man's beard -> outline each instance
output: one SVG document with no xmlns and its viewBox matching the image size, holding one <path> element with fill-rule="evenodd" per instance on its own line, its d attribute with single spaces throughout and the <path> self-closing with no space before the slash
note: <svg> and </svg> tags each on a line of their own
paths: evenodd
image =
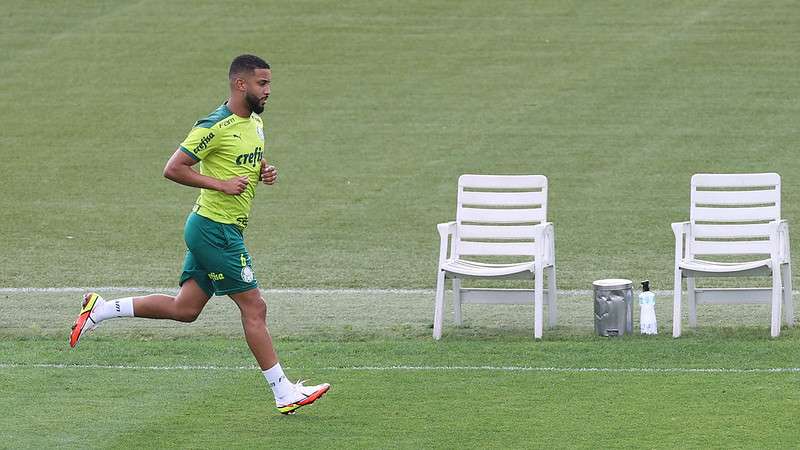
<svg viewBox="0 0 800 450">
<path fill-rule="evenodd" d="M 264 105 L 262 105 L 259 98 L 247 92 L 245 99 L 251 111 L 257 114 L 263 113 L 264 109 Z"/>
</svg>

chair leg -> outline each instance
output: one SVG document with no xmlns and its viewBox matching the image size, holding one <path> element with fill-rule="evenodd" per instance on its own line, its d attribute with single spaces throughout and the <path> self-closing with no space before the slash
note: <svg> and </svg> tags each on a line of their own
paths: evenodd
<svg viewBox="0 0 800 450">
<path fill-rule="evenodd" d="M 534 339 L 542 339 L 543 319 L 543 269 L 541 265 L 537 263 L 536 265 L 535 272 L 534 307 L 535 311 L 534 324 Z"/>
<path fill-rule="evenodd" d="M 771 313 L 771 337 L 778 337 L 780 333 L 781 320 L 782 288 L 781 272 L 779 264 L 774 264 L 772 274 L 772 290 Z"/>
<path fill-rule="evenodd" d="M 549 328 L 555 327 L 557 323 L 557 301 L 556 278 L 555 263 L 548 269 L 548 306 Z"/>
<path fill-rule="evenodd" d="M 436 294 L 433 329 L 433 338 L 437 340 L 441 339 L 443 320 L 444 296 L 445 273 L 442 269 L 438 271 Z"/>
<path fill-rule="evenodd" d="M 462 321 L 462 315 L 461 292 L 461 279 L 457 278 L 452 279 L 453 295 L 454 321 L 456 325 L 461 326 L 463 322 Z"/>
<path fill-rule="evenodd" d="M 676 338 L 681 336 L 681 306 L 682 298 L 681 300 L 682 288 L 682 274 L 680 269 L 676 267 L 674 278 L 674 290 L 673 313 L 673 337 Z"/>
<path fill-rule="evenodd" d="M 695 291 L 695 277 L 686 277 L 686 285 L 688 306 L 689 320 L 689 326 L 693 328 L 697 326 L 696 300 Z"/>
<path fill-rule="evenodd" d="M 782 274 L 784 290 L 783 291 L 784 315 L 786 326 L 793 327 L 794 325 L 794 314 L 792 277 L 791 270 L 791 264 L 787 263 L 782 266 L 783 274 Z"/>
</svg>

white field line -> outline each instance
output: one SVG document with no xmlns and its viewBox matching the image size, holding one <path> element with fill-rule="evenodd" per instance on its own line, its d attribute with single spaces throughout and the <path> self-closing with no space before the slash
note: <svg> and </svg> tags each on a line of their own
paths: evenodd
<svg viewBox="0 0 800 450">
<path fill-rule="evenodd" d="M 336 288 L 332 289 L 314 288 L 276 288 L 274 289 L 261 289 L 266 295 L 275 294 L 320 295 L 356 295 L 360 294 L 371 295 L 385 295 L 389 294 L 402 295 L 423 295 L 434 296 L 434 289 L 391 289 L 369 288 Z M 144 293 L 148 292 L 159 293 L 177 293 L 177 288 L 171 287 L 104 286 L 106 287 L 18 287 L 0 288 L 0 294 L 61 293 L 109 292 L 132 293 Z M 568 297 L 576 297 L 592 295 L 592 291 L 586 290 L 561 290 L 557 294 Z"/>
<path fill-rule="evenodd" d="M 119 286 L 104 286 L 101 287 L 0 287 L 0 294 L 60 293 L 110 292 L 129 293 L 177 293 L 177 287 Z M 397 289 L 365 288 L 334 288 L 330 289 L 320 288 L 272 288 L 260 290 L 266 294 L 330 295 L 345 294 L 355 295 L 359 294 L 376 295 L 394 294 L 399 295 L 434 295 L 435 289 Z M 594 294 L 592 290 L 559 290 L 557 295 L 567 297 L 590 297 Z M 669 297 L 673 295 L 673 290 L 658 290 L 653 292 L 658 296 L 665 296 Z M 794 291 L 797 295 L 800 291 Z"/>
<path fill-rule="evenodd" d="M 577 367 L 541 367 L 519 366 L 412 366 L 401 365 L 397 366 L 367 366 L 303 368 L 307 370 L 342 371 L 388 372 L 395 371 L 426 371 L 431 372 L 442 371 L 505 372 L 542 372 L 565 373 L 632 373 L 655 374 L 671 373 L 684 374 L 750 374 L 773 373 L 800 373 L 800 367 L 752 368 L 682 368 L 678 367 L 666 368 L 635 368 Z M 30 364 L 0 363 L 0 369 L 102 369 L 125 370 L 168 371 L 244 371 L 256 370 L 257 366 L 229 366 L 195 365 L 155 366 L 125 365 L 76 364 Z"/>
<path fill-rule="evenodd" d="M 272 288 L 260 290 L 266 295 L 275 294 L 318 295 L 356 295 L 360 294 L 369 295 L 418 295 L 432 296 L 436 293 L 434 289 L 402 289 L 360 288 L 334 288 L 330 289 L 320 288 Z M 128 293 L 164 293 L 173 294 L 177 292 L 177 287 L 117 286 L 105 286 L 103 287 L 0 287 L 0 294 L 63 293 L 107 292 Z M 593 296 L 593 290 L 558 290 L 558 296 L 573 298 L 583 297 L 588 298 Z M 654 293 L 659 297 L 673 297 L 673 290 L 655 290 Z M 799 290 L 794 290 L 793 294 L 800 294 Z"/>
<path fill-rule="evenodd" d="M 50 293 L 121 292 L 143 293 L 148 292 L 177 292 L 177 287 L 127 286 L 106 286 L 102 287 L 12 287 L 0 288 L 0 294 L 37 293 Z M 360 289 L 356 288 L 350 289 L 346 288 L 334 289 L 312 288 L 278 288 L 274 289 L 260 289 L 267 294 L 273 293 L 280 294 L 394 294 L 434 294 L 434 289 L 389 289 L 367 288 Z"/>
</svg>

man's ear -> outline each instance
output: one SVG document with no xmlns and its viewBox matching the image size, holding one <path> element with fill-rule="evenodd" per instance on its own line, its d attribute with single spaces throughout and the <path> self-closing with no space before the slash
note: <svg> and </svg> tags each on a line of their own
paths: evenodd
<svg viewBox="0 0 800 450">
<path fill-rule="evenodd" d="M 237 78 L 239 77 L 235 78 L 233 84 L 235 89 L 242 92 L 246 91 L 246 81 L 242 78 Z"/>
</svg>

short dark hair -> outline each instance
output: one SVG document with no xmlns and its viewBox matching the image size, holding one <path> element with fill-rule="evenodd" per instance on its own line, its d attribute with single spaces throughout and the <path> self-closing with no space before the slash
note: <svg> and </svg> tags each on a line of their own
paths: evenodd
<svg viewBox="0 0 800 450">
<path fill-rule="evenodd" d="M 270 66 L 268 62 L 257 56 L 249 54 L 245 54 L 235 57 L 230 66 L 229 73 L 229 78 L 233 78 L 236 75 L 246 73 L 250 74 L 256 69 L 270 69 Z"/>
</svg>

